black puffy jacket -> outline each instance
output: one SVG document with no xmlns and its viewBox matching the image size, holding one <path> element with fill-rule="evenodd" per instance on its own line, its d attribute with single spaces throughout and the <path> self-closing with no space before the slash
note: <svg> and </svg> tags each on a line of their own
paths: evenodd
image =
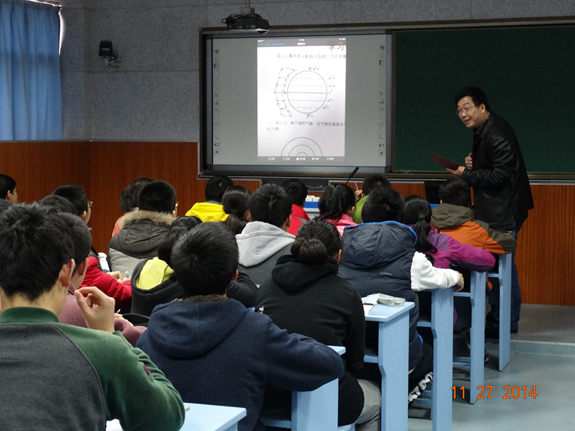
<svg viewBox="0 0 575 431">
<path fill-rule="evenodd" d="M 345 229 L 342 241 L 342 253 L 338 275 L 354 284 L 359 293 L 363 297 L 375 293 L 383 293 L 393 296 L 403 298 L 407 301 L 414 302 L 415 306 L 410 310 L 409 327 L 409 369 L 414 368 L 420 361 L 422 354 L 421 342 L 417 332 L 417 324 L 419 316 L 419 302 L 416 293 L 412 288 L 411 271 L 415 250 L 416 234 L 412 229 L 402 224 L 394 222 L 384 222 L 382 223 L 368 223 Z M 369 334 L 366 338 L 369 347 L 373 347 L 369 341 L 377 339 L 368 326 L 366 330 Z"/>
</svg>

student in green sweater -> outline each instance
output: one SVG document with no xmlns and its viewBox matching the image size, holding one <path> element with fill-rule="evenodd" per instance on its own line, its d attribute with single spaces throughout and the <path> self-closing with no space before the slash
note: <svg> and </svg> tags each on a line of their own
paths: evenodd
<svg viewBox="0 0 575 431">
<path fill-rule="evenodd" d="M 355 210 L 352 217 L 353 221 L 358 224 L 362 223 L 361 213 L 362 215 L 363 206 L 370 192 L 374 189 L 378 187 L 391 187 L 390 182 L 384 174 L 375 173 L 377 174 L 368 174 L 364 179 L 361 191 L 356 191 L 356 199 Z"/>
<path fill-rule="evenodd" d="M 132 347 L 119 332 L 114 332 L 114 300 L 93 287 L 80 288 L 75 294 L 79 306 L 90 329 L 61 324 L 58 317 L 64 310 L 69 283 L 75 269 L 74 248 L 67 226 L 57 215 L 49 215 L 38 204 L 26 205 L 15 205 L 0 215 L 0 299 L 3 311 L 0 315 L 0 337 L 2 344 L 0 355 L 0 403 L 3 407 L 2 423 L 7 429 L 66 430 L 103 430 L 107 420 L 118 418 L 124 430 L 180 430 L 184 420 L 184 408 L 179 394 L 163 374 L 141 350 Z"/>
</svg>

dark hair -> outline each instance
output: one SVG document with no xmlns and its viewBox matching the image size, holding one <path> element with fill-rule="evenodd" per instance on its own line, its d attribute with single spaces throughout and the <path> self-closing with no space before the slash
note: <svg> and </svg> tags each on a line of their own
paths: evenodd
<svg viewBox="0 0 575 431">
<path fill-rule="evenodd" d="M 403 220 L 405 224 L 413 225 L 413 229 L 417 235 L 417 243 L 414 245 L 416 250 L 424 253 L 429 252 L 435 253 L 438 249 L 428 241 L 428 235 L 431 229 L 430 225 L 432 213 L 430 203 L 423 197 L 416 195 L 411 195 L 405 199 L 404 219 Z"/>
<path fill-rule="evenodd" d="M 290 196 L 292 200 L 292 204 L 302 207 L 305 205 L 305 200 L 307 196 L 308 192 L 307 186 L 301 181 L 296 179 L 291 179 L 282 183 L 281 186 Z"/>
<path fill-rule="evenodd" d="M 328 219 L 340 220 L 343 214 L 355 205 L 355 195 L 352 189 L 346 185 L 342 184 L 339 184 L 335 186 L 331 185 L 327 186 L 319 200 L 318 207 L 320 213 L 319 218 L 323 220 Z"/>
<path fill-rule="evenodd" d="M 248 221 L 243 215 L 249 210 L 249 201 L 252 193 L 245 186 L 239 185 L 234 185 L 227 189 L 222 198 L 223 210 L 228 216 L 223 223 L 229 227 L 235 235 L 242 232 Z"/>
<path fill-rule="evenodd" d="M 50 291 L 57 281 L 63 265 L 73 258 L 74 247 L 66 226 L 59 214 L 47 214 L 40 205 L 34 203 L 29 205 L 21 204 L 14 204 L 0 215 L 0 285 L 7 296 L 12 297 L 20 295 L 32 302 L 43 294 Z"/>
<path fill-rule="evenodd" d="M 36 202 L 41 205 L 48 214 L 65 213 L 72 214 L 77 216 L 77 211 L 73 204 L 67 199 L 61 196 L 57 195 L 49 195 Z"/>
<path fill-rule="evenodd" d="M 177 218 L 170 226 L 169 230 L 160 241 L 158 244 L 157 250 L 158 258 L 164 261 L 171 267 L 171 256 L 173 248 L 179 238 L 183 237 L 187 233 L 202 222 L 199 218 L 192 216 L 183 216 Z"/>
<path fill-rule="evenodd" d="M 144 186 L 154 181 L 151 179 L 146 177 L 142 177 L 135 180 L 128 186 L 124 189 L 121 195 L 119 205 L 120 209 L 124 212 L 129 212 L 134 210 L 138 205 L 138 197 L 139 193 Z"/>
<path fill-rule="evenodd" d="M 390 182 L 384 174 L 368 174 L 364 179 L 362 187 L 362 192 L 364 196 L 368 196 L 372 190 L 378 187 L 387 187 L 387 188 L 391 187 Z"/>
<path fill-rule="evenodd" d="M 216 294 L 224 294 L 227 286 L 231 281 L 238 265 L 238 248 L 234 234 L 224 225 L 220 223 L 202 223 L 193 229 L 176 243 L 172 252 L 172 266 L 179 284 L 189 296 Z"/>
<path fill-rule="evenodd" d="M 371 222 L 396 221 L 402 221 L 405 204 L 404 200 L 399 193 L 390 187 L 386 188 L 379 187 L 370 192 L 366 200 L 362 210 L 362 222 L 366 223 Z"/>
<path fill-rule="evenodd" d="M 76 210 L 76 215 L 82 216 L 83 213 L 88 211 L 88 200 L 85 193 L 84 189 L 80 186 L 76 185 L 63 185 L 54 190 L 52 194 L 60 196 L 65 198 L 72 203 Z"/>
<path fill-rule="evenodd" d="M 475 106 L 478 107 L 482 104 L 484 104 L 487 111 L 491 110 L 488 100 L 487 96 L 484 91 L 477 87 L 466 87 L 459 92 L 455 97 L 455 104 L 457 105 L 459 101 L 463 98 L 468 96 L 471 97 Z"/>
<path fill-rule="evenodd" d="M 4 174 L 0 174 L 0 199 L 5 199 L 7 195 L 8 192 L 13 192 L 14 188 L 16 187 L 16 183 L 14 179 L 9 176 Z"/>
<path fill-rule="evenodd" d="M 341 248 L 341 241 L 339 233 L 336 227 L 332 224 L 316 218 L 302 225 L 299 229 L 295 240 L 291 248 L 291 253 L 297 261 L 307 264 L 323 264 L 327 262 L 328 258 L 336 255 Z"/>
<path fill-rule="evenodd" d="M 61 213 L 57 215 L 65 224 L 73 244 L 73 251 L 74 249 L 73 258 L 76 265 L 74 269 L 74 273 L 83 260 L 90 255 L 92 239 L 90 232 L 84 221 L 78 216 L 74 214 L 65 213 Z"/>
<path fill-rule="evenodd" d="M 138 205 L 139 210 L 163 213 L 171 213 L 175 210 L 176 198 L 176 193 L 174 188 L 168 183 L 164 181 L 153 181 L 141 188 L 138 198 Z"/>
<path fill-rule="evenodd" d="M 442 184 L 439 188 L 439 195 L 442 202 L 449 204 L 467 207 L 469 207 L 471 203 L 471 197 L 469 185 L 463 179 L 453 179 Z"/>
<path fill-rule="evenodd" d="M 280 228 L 286 221 L 290 215 L 292 206 L 291 199 L 285 190 L 276 184 L 265 184 L 255 191 L 251 196 L 249 204 L 251 215 L 253 221 L 259 221 L 268 223 Z"/>
<path fill-rule="evenodd" d="M 234 185 L 233 181 L 229 177 L 225 176 L 214 176 L 208 180 L 205 189 L 205 197 L 207 201 L 221 202 L 224 194 L 226 190 L 230 187 Z"/>
</svg>

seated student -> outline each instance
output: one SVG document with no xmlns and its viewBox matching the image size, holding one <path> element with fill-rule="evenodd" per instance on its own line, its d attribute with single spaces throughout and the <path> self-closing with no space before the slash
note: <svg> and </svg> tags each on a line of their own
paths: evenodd
<svg viewBox="0 0 575 431">
<path fill-rule="evenodd" d="M 115 299 L 116 303 L 116 309 L 121 309 L 129 306 L 131 299 L 132 291 L 130 281 L 124 279 L 119 271 L 104 273 L 100 266 L 97 252 L 92 247 L 88 267 L 82 286 L 94 286 L 98 288 L 107 295 Z M 65 198 L 72 204 L 75 210 L 75 214 L 81 217 L 85 224 L 89 223 L 92 212 L 91 208 L 92 204 L 87 198 L 84 190 L 81 186 L 75 185 L 64 185 L 56 189 L 52 195 Z M 61 208 L 61 204 L 54 198 L 45 197 L 41 203 L 45 206 L 53 206 L 57 208 Z"/>
<path fill-rule="evenodd" d="M 495 254 L 505 254 L 515 252 L 517 241 L 512 235 L 491 229 L 487 223 L 475 219 L 471 207 L 471 201 L 470 188 L 464 180 L 456 179 L 444 183 L 439 187 L 440 205 L 432 209 L 431 225 L 437 232 L 444 233 L 465 244 L 484 249 Z"/>
<path fill-rule="evenodd" d="M 18 202 L 18 193 L 16 187 L 16 183 L 14 179 L 9 176 L 4 174 L 0 174 L 0 213 L 9 208 L 10 208 L 10 205 Z"/>
<path fill-rule="evenodd" d="M 178 282 L 171 266 L 171 258 L 172 250 L 176 242 L 191 230 L 202 222 L 195 217 L 178 217 L 172 224 L 170 230 L 158 246 L 158 256 L 141 262 L 135 267 L 132 279 L 133 294 L 132 299 L 131 312 L 145 316 L 150 316 L 155 306 L 166 303 L 179 298 L 184 298 L 188 296 Z M 246 274 L 240 273 L 237 278 L 226 287 L 226 296 L 237 300 L 247 307 L 254 307 L 257 291 L 257 287 Z"/>
<path fill-rule="evenodd" d="M 515 253 L 517 242 L 510 234 L 494 230 L 486 223 L 475 219 L 471 207 L 471 198 L 469 186 L 464 180 L 456 179 L 442 184 L 439 189 L 440 200 L 441 204 L 432 210 L 431 224 L 438 232 L 447 234 L 462 243 L 481 248 L 495 254 Z M 489 293 L 489 301 L 491 308 L 487 316 L 486 329 L 486 335 L 492 338 L 498 338 L 499 322 L 499 283 L 493 283 L 493 287 Z"/>
<path fill-rule="evenodd" d="M 92 202 L 87 199 L 84 189 L 78 185 L 63 185 L 54 190 L 51 194 L 66 198 L 74 206 L 77 215 L 79 215 L 84 221 L 86 225 L 88 225 L 91 217 L 91 212 Z"/>
<path fill-rule="evenodd" d="M 250 217 L 249 204 L 251 193 L 245 186 L 239 185 L 234 185 L 227 189 L 222 198 L 223 211 L 229 216 L 222 222 L 231 229 L 234 234 L 238 234 L 241 233 L 248 222 Z"/>
<path fill-rule="evenodd" d="M 430 227 L 432 214 L 432 210 L 428 201 L 423 197 L 416 195 L 411 195 L 405 199 L 404 223 L 413 228 L 417 236 L 417 242 L 415 248 L 417 251 L 431 255 L 434 259 L 434 266 L 438 268 L 448 268 L 454 266 L 474 271 L 485 272 L 491 270 L 495 264 L 495 259 L 491 253 L 487 250 L 462 243 L 448 235 L 437 232 Z"/>
<path fill-rule="evenodd" d="M 433 258 L 433 266 L 437 268 L 455 268 L 473 271 L 485 272 L 491 270 L 495 264 L 495 259 L 489 251 L 461 243 L 448 235 L 438 233 L 430 227 L 432 210 L 428 201 L 423 197 L 416 195 L 411 195 L 405 199 L 405 208 L 403 222 L 414 230 L 417 235 L 417 241 L 415 247 L 417 251 L 424 253 Z M 431 316 L 431 292 L 418 292 L 420 311 L 420 315 Z M 454 309 L 454 324 L 458 315 Z M 468 304 L 470 300 L 464 300 L 463 304 Z M 455 298 L 457 303 L 459 298 Z M 457 309 L 462 309 L 456 306 Z"/>
<path fill-rule="evenodd" d="M 44 207 L 46 213 L 51 214 L 62 213 L 66 213 L 76 215 L 76 209 L 69 200 L 61 196 L 57 195 L 48 195 L 40 200 L 36 201 L 36 203 Z M 90 253 L 91 251 L 91 244 L 90 246 Z"/>
<path fill-rule="evenodd" d="M 37 204 L 15 205 L 0 216 L 0 295 L 3 311 L 0 317 L 0 338 L 2 342 L 2 356 L 10 359 L 10 367 L 0 367 L 0 399 L 3 408 L 2 429 L 20 430 L 28 429 L 65 430 L 104 430 L 107 420 L 118 418 L 124 430 L 180 430 L 184 420 L 184 407 L 180 396 L 163 374 L 141 350 L 133 348 L 118 332 L 114 332 L 114 301 L 94 287 L 81 288 L 74 294 L 90 329 L 62 324 L 58 319 L 66 304 L 66 294 L 75 265 L 73 258 L 74 247 L 65 224 L 58 214 L 49 215 Z"/>
<path fill-rule="evenodd" d="M 91 237 L 90 233 L 82 219 L 74 214 L 61 213 L 57 215 L 67 226 L 74 249 L 74 262 L 77 262 L 72 275 L 68 289 L 68 294 L 66 300 L 66 306 L 59 318 L 61 323 L 83 327 L 87 327 L 84 317 L 74 295 L 75 290 L 81 286 L 89 266 L 89 257 L 91 245 Z M 146 328 L 142 326 L 136 327 L 126 320 L 118 316 L 114 318 L 114 325 L 115 331 L 119 331 L 131 345 L 135 346 L 137 340 Z M 54 198 L 58 196 L 51 196 Z"/>
<path fill-rule="evenodd" d="M 320 212 L 319 218 L 333 224 L 337 229 L 340 235 L 343 235 L 345 226 L 353 226 L 358 225 L 351 219 L 355 209 L 355 194 L 347 185 L 339 184 L 334 187 L 331 185 L 327 186 L 318 203 L 318 208 Z"/>
<path fill-rule="evenodd" d="M 326 345 L 344 346 L 346 350 L 342 358 L 347 369 L 339 382 L 339 426 L 357 422 L 356 430 L 380 430 L 379 416 L 381 407 L 381 395 L 376 385 L 371 382 L 356 378 L 364 365 L 365 333 L 365 321 L 362 301 L 355 287 L 347 281 L 337 276 L 339 259 L 341 252 L 341 240 L 337 230 L 333 225 L 319 219 L 315 219 L 301 226 L 291 249 L 292 254 L 280 257 L 272 273 L 272 277 L 260 286 L 256 307 L 269 316 L 275 324 L 291 333 L 296 333 L 309 336 Z"/>
<path fill-rule="evenodd" d="M 274 184 L 265 184 L 253 193 L 250 199 L 250 212 L 253 221 L 247 224 L 242 233 L 236 236 L 239 249 L 239 267 L 240 271 L 247 273 L 257 286 L 271 276 L 271 272 L 278 258 L 283 255 L 290 253 L 290 249 L 295 237 L 288 233 L 291 221 L 291 210 L 292 206 L 291 199 L 284 189 Z"/>
<path fill-rule="evenodd" d="M 205 188 L 205 194 L 206 202 L 201 202 L 195 203 L 189 211 L 184 215 L 197 217 L 203 222 L 216 222 L 225 220 L 228 216 L 224 211 L 221 203 L 223 195 L 228 188 L 234 185 L 233 181 L 226 176 L 218 176 L 211 177 L 208 181 Z"/>
<path fill-rule="evenodd" d="M 153 181 L 151 178 L 142 177 L 135 180 L 127 187 L 123 191 L 121 195 L 119 204 L 120 208 L 124 213 L 124 215 L 137 209 L 137 200 L 139 193 L 143 187 Z M 122 225 L 122 215 L 116 222 L 112 233 L 112 237 L 118 234 L 121 229 Z"/>
<path fill-rule="evenodd" d="M 176 215 L 176 192 L 170 184 L 164 181 L 153 181 L 142 188 L 138 196 L 138 210 L 127 214 L 122 219 L 122 228 L 119 234 L 113 237 L 109 244 L 108 258 L 110 262 L 110 266 L 113 271 L 118 271 L 122 274 L 132 275 L 134 269 L 138 263 L 148 258 L 157 256 L 157 246 L 169 229 Z"/>
<path fill-rule="evenodd" d="M 368 174 L 364 179 L 360 196 L 361 198 L 356 202 L 355 206 L 355 210 L 352 217 L 353 221 L 358 224 L 362 223 L 362 209 L 367 197 L 371 192 L 373 190 L 378 187 L 391 187 L 390 182 L 384 174 Z"/>
<path fill-rule="evenodd" d="M 291 224 L 287 232 L 295 236 L 297 233 L 300 226 L 310 220 L 310 219 L 307 213 L 304 209 L 305 202 L 307 195 L 307 186 L 299 180 L 295 179 L 291 179 L 282 183 L 281 186 L 290 196 L 292 200 L 292 213 Z"/>
<path fill-rule="evenodd" d="M 448 288 L 457 285 L 457 290 L 463 289 L 463 277 L 455 270 L 434 268 L 426 255 L 415 250 L 416 234 L 411 228 L 399 222 L 402 218 L 405 204 L 403 199 L 393 188 L 380 188 L 371 191 L 364 205 L 362 215 L 364 224 L 346 228 L 342 238 L 343 250 L 340 262 L 339 275 L 353 283 L 362 297 L 375 293 L 382 293 L 403 298 L 414 303 L 415 307 L 410 310 L 409 347 L 409 369 L 413 370 L 410 379 L 410 387 L 424 387 L 432 376 L 428 371 L 431 367 L 431 359 L 428 354 L 424 356 L 422 350 L 422 344 L 417 332 L 417 323 L 419 316 L 419 310 L 416 292 L 427 289 Z M 366 340 L 374 339 L 376 335 L 370 336 Z"/>
<path fill-rule="evenodd" d="M 247 416 L 239 422 L 239 431 L 263 430 L 262 424 L 258 422 L 266 385 L 288 390 L 313 390 L 342 375 L 343 368 L 341 359 L 333 350 L 311 339 L 298 335 L 291 335 L 275 326 L 267 316 L 249 311 L 242 304 L 225 296 L 226 286 L 237 276 L 238 250 L 233 233 L 221 223 L 203 223 L 193 229 L 177 243 L 172 253 L 172 264 L 178 280 L 188 296 L 185 300 L 177 301 L 155 307 L 146 330 L 136 345 L 146 352 L 174 384 L 186 402 L 191 402 L 243 407 L 247 409 Z"/>
</svg>

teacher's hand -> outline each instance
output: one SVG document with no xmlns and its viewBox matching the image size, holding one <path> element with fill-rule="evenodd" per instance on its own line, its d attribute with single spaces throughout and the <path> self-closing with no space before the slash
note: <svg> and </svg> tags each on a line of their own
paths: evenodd
<svg viewBox="0 0 575 431">
<path fill-rule="evenodd" d="M 469 154 L 465 159 L 465 164 L 467 169 L 472 169 L 473 163 L 472 155 L 470 152 Z"/>
<path fill-rule="evenodd" d="M 458 177 L 459 178 L 461 178 L 462 175 L 464 170 L 465 170 L 465 167 L 461 166 L 458 166 L 460 167 L 456 170 L 451 169 L 447 168 L 446 169 L 452 174 Z"/>
</svg>

